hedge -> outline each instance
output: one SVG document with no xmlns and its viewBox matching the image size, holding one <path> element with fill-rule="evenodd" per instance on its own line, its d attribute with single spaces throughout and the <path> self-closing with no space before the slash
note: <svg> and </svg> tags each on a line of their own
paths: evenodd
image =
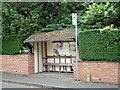
<svg viewBox="0 0 120 90">
<path fill-rule="evenodd" d="M 120 47 L 120 41 L 119 43 L 120 39 L 120 29 L 115 29 L 117 30 L 90 30 L 80 31 L 78 36 L 78 40 L 80 52 L 81 59 L 84 61 L 120 61 L 120 51 L 119 53 Z"/>
<path fill-rule="evenodd" d="M 7 39 L 5 40 L 2 40 L 2 54 L 15 54 L 19 53 L 20 50 L 23 46 L 23 42 L 22 38 L 21 38 L 17 36 L 12 36 Z"/>
</svg>

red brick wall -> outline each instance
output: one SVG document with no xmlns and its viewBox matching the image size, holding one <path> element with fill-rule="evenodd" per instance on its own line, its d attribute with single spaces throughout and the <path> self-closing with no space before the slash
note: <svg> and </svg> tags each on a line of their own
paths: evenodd
<svg viewBox="0 0 120 90">
<path fill-rule="evenodd" d="M 120 72 L 120 62 L 78 62 L 78 71 L 79 69 L 78 74 L 79 80 L 83 80 L 86 81 L 86 78 L 89 73 L 90 75 L 92 83 L 93 82 L 102 82 L 113 83 L 117 84 L 120 83 L 120 74 L 119 76 Z M 76 62 L 74 62 L 74 79 L 76 79 Z"/>
<path fill-rule="evenodd" d="M 3 67 L 1 68 L 0 69 L 1 70 L 4 72 L 7 72 L 15 74 L 20 74 L 27 75 L 35 73 L 34 72 L 34 59 L 32 54 L 28 54 L 24 55 L 0 55 L 0 57 L 2 57 L 0 60 L 1 61 L 3 62 L 1 64 L 3 65 L 0 65 L 1 66 Z"/>
</svg>

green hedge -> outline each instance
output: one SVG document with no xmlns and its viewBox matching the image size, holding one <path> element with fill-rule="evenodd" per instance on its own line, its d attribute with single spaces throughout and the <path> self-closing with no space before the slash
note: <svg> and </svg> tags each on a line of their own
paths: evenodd
<svg viewBox="0 0 120 90">
<path fill-rule="evenodd" d="M 119 47 L 120 43 L 120 30 L 116 29 L 117 30 L 113 29 L 115 30 L 90 30 L 80 31 L 78 37 L 79 42 L 80 54 L 82 60 L 87 61 L 120 61 L 120 54 L 119 49 L 120 51 L 120 45 Z"/>
<path fill-rule="evenodd" d="M 23 46 L 23 42 L 22 38 L 21 38 L 17 36 L 12 36 L 7 39 L 2 41 L 2 54 L 15 54 L 19 53 L 20 50 Z"/>
</svg>

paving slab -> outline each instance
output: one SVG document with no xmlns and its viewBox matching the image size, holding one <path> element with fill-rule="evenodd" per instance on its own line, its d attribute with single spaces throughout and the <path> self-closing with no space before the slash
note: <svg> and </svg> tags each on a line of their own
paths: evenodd
<svg viewBox="0 0 120 90">
<path fill-rule="evenodd" d="M 18 83 L 29 84 L 39 86 L 45 87 L 58 88 L 118 88 L 118 85 L 107 84 L 103 83 L 105 84 L 101 83 L 89 83 L 78 81 L 74 81 L 72 77 L 73 77 L 72 74 L 67 74 L 63 73 L 65 74 L 59 73 L 54 73 L 50 72 L 52 73 L 42 73 L 30 75 L 28 76 L 16 75 L 4 73 L 2 75 L 2 80 L 8 82 L 6 81 L 11 82 Z"/>
</svg>

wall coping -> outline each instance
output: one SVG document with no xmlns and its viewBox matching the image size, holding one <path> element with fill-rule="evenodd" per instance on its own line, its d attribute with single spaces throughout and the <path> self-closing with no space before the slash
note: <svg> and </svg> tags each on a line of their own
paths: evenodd
<svg viewBox="0 0 120 90">
<path fill-rule="evenodd" d="M 13 55 L 10 56 L 19 55 L 34 55 L 32 54 L 15 54 Z M 1 54 L 0 56 L 7 56 L 9 54 Z"/>
<path fill-rule="evenodd" d="M 89 62 L 93 63 L 91 62 L 100 63 L 105 63 L 103 62 L 108 63 L 106 62 L 110 63 L 108 62 L 115 63 L 120 63 L 120 61 L 82 61 L 78 60 L 78 62 Z M 72 62 L 77 62 L 75 61 L 74 61 Z"/>
</svg>

